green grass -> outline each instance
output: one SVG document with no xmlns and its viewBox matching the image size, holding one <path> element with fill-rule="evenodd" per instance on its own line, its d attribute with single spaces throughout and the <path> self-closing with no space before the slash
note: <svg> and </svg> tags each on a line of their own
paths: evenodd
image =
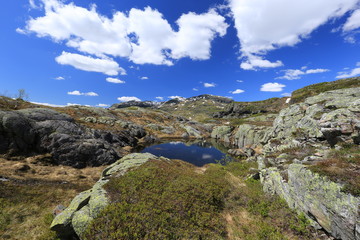
<svg viewBox="0 0 360 240">
<path fill-rule="evenodd" d="M 324 82 L 307 86 L 303 88 L 297 90 L 292 93 L 292 103 L 296 103 L 301 102 L 306 98 L 320 94 L 320 93 L 332 90 L 342 89 L 349 88 L 360 87 L 360 80 L 359 76 L 354 78 L 343 79 L 339 80 L 330 82 Z"/>
<path fill-rule="evenodd" d="M 211 165 L 202 173 L 190 164 L 179 161 L 150 161 L 137 169 L 123 176 L 111 179 L 105 187 L 111 197 L 111 204 L 92 223 L 82 237 L 87 240 L 98 239 L 203 239 L 252 239 L 256 240 L 297 239 L 313 239 L 307 219 L 302 215 L 298 216 L 295 212 L 289 209 L 286 202 L 275 196 L 270 196 L 264 193 L 260 182 L 252 179 L 246 180 L 251 168 L 256 167 L 256 163 L 236 162 L 229 162 L 226 166 L 216 165 Z"/>
<path fill-rule="evenodd" d="M 254 163 L 240 163 L 234 162 L 225 167 L 230 172 L 241 179 L 246 179 L 244 182 L 245 186 L 232 190 L 226 201 L 226 210 L 233 218 L 239 222 L 240 226 L 233 225 L 234 239 L 291 239 L 313 239 L 311 233 L 311 228 L 308 221 L 304 215 L 298 215 L 288 207 L 286 202 L 277 196 L 268 195 L 264 193 L 260 181 L 252 179 L 247 177 L 250 168 L 254 168 Z M 248 213 L 249 218 L 245 219 L 243 217 L 236 217 L 238 212 Z"/>
</svg>

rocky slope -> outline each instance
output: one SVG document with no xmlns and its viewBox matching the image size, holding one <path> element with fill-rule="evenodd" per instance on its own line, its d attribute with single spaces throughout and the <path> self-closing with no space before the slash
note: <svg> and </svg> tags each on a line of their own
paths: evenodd
<svg viewBox="0 0 360 240">
<path fill-rule="evenodd" d="M 202 138 L 208 136 L 211 130 L 211 126 L 205 125 L 190 121 L 183 117 L 177 116 L 158 110 L 139 108 L 128 108 L 113 110 L 81 106 L 77 106 L 61 108 L 44 108 L 22 101 L 8 99 L 0 111 L 0 154 L 6 157 L 28 156 L 47 153 L 51 155 L 53 164 L 69 165 L 78 168 L 111 164 L 129 152 L 131 148 L 142 143 L 153 142 L 160 138 Z M 23 108 L 18 110 L 11 110 L 15 108 Z"/>
<path fill-rule="evenodd" d="M 123 103 L 114 104 L 109 108 L 113 110 L 129 107 L 138 107 L 155 109 L 160 110 L 176 115 L 182 116 L 191 120 L 200 121 L 211 119 L 213 114 L 220 111 L 221 111 L 234 101 L 229 98 L 205 94 L 197 96 L 188 98 L 177 98 L 162 102 L 142 101 L 134 101 Z"/>
<path fill-rule="evenodd" d="M 360 198 L 341 191 L 348 183 L 341 180 L 341 168 L 336 168 L 334 160 L 328 160 L 333 148 L 340 149 L 350 146 L 358 149 L 360 132 L 360 87 L 328 91 L 306 98 L 302 102 L 290 105 L 280 111 L 273 122 L 273 126 L 260 126 L 256 124 L 244 124 L 237 127 L 223 126 L 215 127 L 211 135 L 212 137 L 228 143 L 237 149 L 230 152 L 242 155 L 249 149 L 257 150 L 258 154 L 252 157 L 247 155 L 249 161 L 257 161 L 260 169 L 262 169 L 260 176 L 264 186 L 264 190 L 271 193 L 276 193 L 286 200 L 289 206 L 302 212 L 314 221 L 314 225 L 324 229 L 336 238 L 341 239 L 360 239 L 360 217 L 359 210 Z M 347 174 L 358 177 L 360 164 L 357 155 L 349 155 L 345 162 L 341 164 L 342 168 L 347 167 Z M 335 183 L 310 170 L 312 165 L 326 168 L 333 180 L 340 180 Z M 333 170 L 329 171 L 328 164 L 333 164 Z"/>
</svg>

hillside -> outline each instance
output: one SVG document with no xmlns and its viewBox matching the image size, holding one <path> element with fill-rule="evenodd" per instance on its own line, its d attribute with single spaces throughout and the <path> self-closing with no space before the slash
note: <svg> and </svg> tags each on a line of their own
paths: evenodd
<svg viewBox="0 0 360 240">
<path fill-rule="evenodd" d="M 346 239 L 355 240 L 359 237 L 360 173 L 359 151 L 360 137 L 360 96 L 359 77 L 309 86 L 295 91 L 291 103 L 286 103 L 287 98 L 276 98 L 255 102 L 234 102 L 230 99 L 208 95 L 157 103 L 132 102 L 113 106 L 109 109 L 81 106 L 74 106 L 59 108 L 42 106 L 21 100 L 1 97 L 0 105 L 0 237 L 7 239 L 67 239 L 71 238 L 90 239 L 214 239 L 279 239 Z M 218 163 L 197 167 L 189 163 L 148 154 L 130 153 L 141 145 L 151 144 L 160 140 L 177 139 L 172 144 L 189 139 L 205 139 L 210 137 L 214 143 L 206 148 L 217 147 L 230 154 Z M 193 115 L 203 123 L 194 121 Z M 20 227 L 26 231 L 17 231 Z"/>
</svg>

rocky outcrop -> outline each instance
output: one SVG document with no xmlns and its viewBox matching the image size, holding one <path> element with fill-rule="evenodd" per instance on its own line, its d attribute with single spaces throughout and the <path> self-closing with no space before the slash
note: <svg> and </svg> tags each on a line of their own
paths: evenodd
<svg viewBox="0 0 360 240">
<path fill-rule="evenodd" d="M 248 157 L 248 161 L 256 160 L 261 170 L 261 178 L 264 190 L 272 194 L 278 194 L 292 207 L 305 214 L 312 220 L 314 225 L 325 230 L 337 239 L 353 240 L 360 239 L 360 198 L 341 192 L 342 186 L 308 170 L 305 164 L 313 164 L 323 160 L 326 156 L 325 152 L 341 143 L 354 144 L 360 144 L 360 88 L 349 88 L 329 91 L 306 99 L 300 103 L 293 104 L 281 110 L 274 119 L 271 127 L 261 126 L 257 123 L 240 125 L 234 128 L 227 126 L 219 126 L 214 128 L 211 137 L 231 144 L 237 148 L 229 150 L 230 154 Z M 245 153 L 246 147 L 254 148 L 256 146 L 262 147 L 262 154 L 254 156 Z M 240 112 L 241 117 L 250 113 L 232 109 L 228 116 Z M 253 122 L 262 122 L 259 118 Z"/>
<path fill-rule="evenodd" d="M 118 132 L 112 132 L 87 128 L 77 123 L 68 115 L 59 113 L 51 109 L 37 108 L 14 111 L 0 111 L 0 153 L 5 154 L 16 155 L 47 152 L 51 154 L 55 164 L 60 164 L 67 165 L 79 168 L 87 166 L 96 166 L 113 163 L 121 156 L 120 148 L 126 146 L 134 146 L 137 142 L 137 137 L 142 137 L 146 134 L 143 129 L 133 128 Z"/>
<path fill-rule="evenodd" d="M 214 128 L 211 134 L 211 137 L 223 142 L 228 143 L 238 148 L 251 147 L 255 147 L 260 144 L 267 131 L 269 127 L 263 126 L 259 126 L 248 124 L 242 124 L 235 128 L 228 126 L 219 126 Z"/>
<path fill-rule="evenodd" d="M 287 201 L 289 206 L 298 210 L 306 214 L 311 219 L 316 220 L 312 224 L 319 225 L 337 239 L 352 240 L 360 239 L 360 216 L 359 211 L 360 199 L 344 193 L 341 190 L 341 186 L 322 177 L 315 173 L 313 173 L 303 165 L 297 164 L 291 164 L 285 172 L 288 178 L 287 182 L 282 176 L 283 173 L 278 168 L 269 168 L 261 170 L 261 180 L 265 191 L 273 194 L 277 194 Z"/>
<path fill-rule="evenodd" d="M 104 170 L 98 182 L 94 185 L 92 189 L 82 192 L 76 196 L 65 210 L 55 217 L 50 227 L 54 231 L 62 238 L 69 238 L 74 236 L 81 237 L 82 233 L 86 230 L 92 220 L 97 217 L 102 210 L 110 203 L 107 193 L 103 186 L 109 181 L 110 177 L 118 177 L 123 175 L 150 160 L 168 160 L 164 158 L 160 158 L 148 153 L 134 153 L 126 156 L 111 165 Z"/>
<path fill-rule="evenodd" d="M 285 105 L 286 103 L 286 99 L 284 98 L 272 98 L 267 100 L 255 102 L 234 102 L 230 104 L 226 107 L 224 111 L 221 111 L 214 114 L 213 115 L 214 118 L 242 118 L 249 117 L 256 114 L 274 113 L 278 113 Z"/>
<path fill-rule="evenodd" d="M 266 152 L 277 151 L 269 143 L 275 140 L 278 142 L 278 146 L 288 144 L 291 148 L 293 145 L 289 143 L 295 140 L 299 142 L 320 142 L 326 140 L 332 146 L 339 142 L 353 142 L 358 144 L 359 140 L 359 134 L 360 114 L 359 110 L 360 96 L 360 88 L 353 88 L 351 89 L 343 89 L 326 92 L 306 99 L 304 103 L 294 104 L 282 110 L 274 121 L 272 128 L 267 131 L 262 141 Z"/>
</svg>

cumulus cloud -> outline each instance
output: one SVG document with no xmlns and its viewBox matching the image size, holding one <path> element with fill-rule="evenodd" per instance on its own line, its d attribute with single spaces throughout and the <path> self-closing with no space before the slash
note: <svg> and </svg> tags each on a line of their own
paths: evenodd
<svg viewBox="0 0 360 240">
<path fill-rule="evenodd" d="M 293 46 L 300 42 L 311 34 L 317 28 L 330 20 L 343 15 L 347 12 L 356 8 L 357 0 L 315 0 L 304 0 L 300 1 L 292 0 L 274 0 L 270 2 L 267 0 L 228 0 L 229 4 L 235 23 L 238 38 L 241 46 L 240 50 L 243 61 L 241 65 L 242 69 L 253 70 L 264 67 L 269 68 L 278 67 L 283 65 L 280 60 L 270 61 L 264 58 L 267 52 L 285 46 Z"/>
<path fill-rule="evenodd" d="M 118 63 L 110 59 L 94 58 L 87 56 L 65 52 L 61 52 L 63 53 L 55 59 L 59 64 L 64 65 L 70 65 L 76 68 L 76 69 L 93 72 L 99 72 L 108 75 L 112 76 L 120 74 L 125 76 L 126 72 L 123 68 L 119 67 Z"/>
<path fill-rule="evenodd" d="M 77 6 L 73 3 L 65 3 L 59 0 L 41 0 L 44 6 L 45 14 L 39 17 L 29 19 L 23 31 L 37 34 L 38 37 L 49 37 L 56 42 L 63 42 L 69 47 L 74 48 L 83 53 L 94 55 L 102 59 L 109 57 L 122 57 L 127 58 L 137 64 L 173 65 L 174 60 L 186 57 L 198 60 L 210 59 L 211 41 L 218 36 L 224 36 L 228 27 L 224 18 L 213 9 L 203 14 L 197 14 L 190 12 L 182 15 L 176 22 L 179 31 L 174 31 L 171 25 L 158 10 L 148 7 L 141 9 L 132 8 L 127 12 L 114 12 L 112 17 L 108 17 L 99 13 L 93 3 L 89 9 Z"/>
<path fill-rule="evenodd" d="M 242 80 L 236 80 L 236 82 L 241 83 L 245 82 Z"/>
<path fill-rule="evenodd" d="M 66 93 L 69 95 L 82 96 L 99 96 L 97 93 L 93 92 L 91 92 L 83 93 L 77 90 L 72 91 Z"/>
<path fill-rule="evenodd" d="M 287 86 L 282 84 L 280 84 L 275 82 L 273 83 L 269 83 L 263 84 L 260 90 L 260 91 L 269 92 L 279 92 L 283 91 L 283 88 Z"/>
<path fill-rule="evenodd" d="M 205 83 L 203 84 L 205 88 L 215 87 L 217 85 L 214 83 Z"/>
<path fill-rule="evenodd" d="M 360 62 L 359 62 L 356 64 L 357 68 L 354 68 L 348 71 L 338 72 L 338 75 L 336 77 L 337 79 L 353 77 L 360 75 Z"/>
<path fill-rule="evenodd" d="M 278 79 L 285 79 L 290 80 L 299 79 L 302 77 L 300 76 L 311 74 L 322 73 L 330 71 L 329 69 L 308 69 L 306 70 L 307 67 L 303 67 L 300 69 L 291 69 L 283 70 L 282 72 L 286 73 L 282 76 L 275 78 Z"/>
<path fill-rule="evenodd" d="M 133 96 L 124 96 L 116 98 L 121 102 L 136 101 L 140 101 L 142 100 L 138 98 Z"/>
<path fill-rule="evenodd" d="M 155 98 L 158 100 L 163 101 L 164 99 L 164 97 L 159 96 Z"/>
<path fill-rule="evenodd" d="M 230 93 L 235 94 L 239 94 L 244 92 L 246 91 L 239 89 L 237 89 L 233 91 L 230 91 Z"/>
<path fill-rule="evenodd" d="M 269 60 L 263 59 L 263 57 L 258 56 L 251 54 L 244 54 L 246 55 L 243 55 L 247 57 L 245 61 L 240 64 L 240 67 L 245 70 L 255 70 L 259 68 L 274 68 L 278 67 L 283 66 L 283 65 L 282 61 L 278 60 L 275 62 L 270 62 Z"/>
<path fill-rule="evenodd" d="M 61 76 L 59 76 L 53 79 L 57 80 L 65 80 L 65 78 Z"/>
<path fill-rule="evenodd" d="M 196 88 L 191 89 L 194 91 L 200 91 Z"/>
<path fill-rule="evenodd" d="M 117 78 L 108 77 L 107 79 L 106 77 L 106 81 L 112 83 L 118 84 L 122 84 L 126 82 Z"/>
<path fill-rule="evenodd" d="M 148 80 L 149 78 L 145 76 L 140 78 L 142 80 Z"/>
</svg>

